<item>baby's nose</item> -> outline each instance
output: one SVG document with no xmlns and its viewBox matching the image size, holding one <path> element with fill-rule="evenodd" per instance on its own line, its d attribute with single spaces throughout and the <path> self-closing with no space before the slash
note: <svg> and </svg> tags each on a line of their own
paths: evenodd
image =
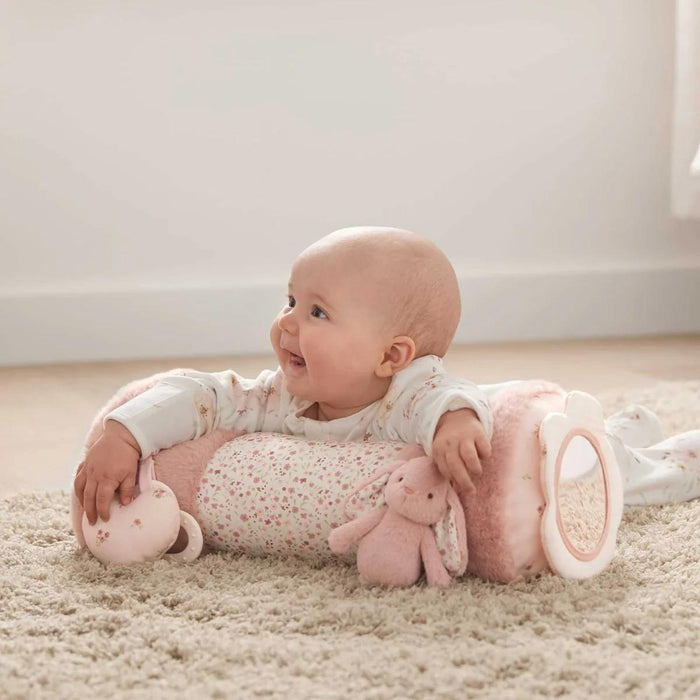
<svg viewBox="0 0 700 700">
<path fill-rule="evenodd" d="M 278 319 L 277 323 L 279 328 L 284 331 L 291 334 L 296 327 L 296 323 L 293 317 L 293 313 L 290 309 L 289 311 L 281 313 Z"/>
<path fill-rule="evenodd" d="M 415 490 L 412 488 L 408 486 L 405 486 L 403 487 L 406 494 L 411 495 L 415 493 Z"/>
</svg>

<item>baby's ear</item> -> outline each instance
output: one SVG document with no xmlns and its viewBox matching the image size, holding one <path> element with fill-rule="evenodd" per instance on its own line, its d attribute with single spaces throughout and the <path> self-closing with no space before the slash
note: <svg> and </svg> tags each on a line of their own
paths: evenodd
<svg viewBox="0 0 700 700">
<path fill-rule="evenodd" d="M 392 344 L 386 352 L 380 364 L 375 371 L 376 375 L 380 377 L 390 377 L 405 368 L 411 363 L 415 356 L 415 342 L 408 336 L 397 336 L 392 339 Z"/>
</svg>

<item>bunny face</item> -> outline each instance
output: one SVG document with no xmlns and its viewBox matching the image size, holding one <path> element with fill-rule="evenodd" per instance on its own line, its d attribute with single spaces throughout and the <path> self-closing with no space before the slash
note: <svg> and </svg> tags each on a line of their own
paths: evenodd
<svg viewBox="0 0 700 700">
<path fill-rule="evenodd" d="M 420 524 L 429 525 L 438 522 L 447 510 L 447 495 L 449 483 L 440 473 L 437 467 L 428 456 L 409 460 L 393 471 L 386 485 L 384 492 L 384 497 L 389 508 L 397 512 L 409 520 Z"/>
</svg>

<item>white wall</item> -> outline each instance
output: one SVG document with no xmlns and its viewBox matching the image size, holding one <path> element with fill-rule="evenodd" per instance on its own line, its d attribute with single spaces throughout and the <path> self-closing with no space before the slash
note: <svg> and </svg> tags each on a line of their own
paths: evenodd
<svg viewBox="0 0 700 700">
<path fill-rule="evenodd" d="M 406 227 L 427 234 L 448 252 L 460 276 L 466 309 L 457 339 L 464 341 L 700 331 L 700 224 L 671 219 L 669 201 L 674 3 L 664 0 L 560 0 L 556 3 L 468 0 L 343 2 L 339 0 L 239 1 L 11 0 L 0 6 L 0 364 L 128 357 L 265 351 L 268 323 L 284 296 L 288 264 L 300 249 L 333 228 L 365 222 Z"/>
</svg>

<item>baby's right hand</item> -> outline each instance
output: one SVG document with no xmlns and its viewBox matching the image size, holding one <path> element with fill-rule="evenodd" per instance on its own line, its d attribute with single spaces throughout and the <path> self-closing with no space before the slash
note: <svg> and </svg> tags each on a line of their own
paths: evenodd
<svg viewBox="0 0 700 700">
<path fill-rule="evenodd" d="M 105 426 L 104 432 L 88 451 L 85 458 L 79 466 L 74 482 L 75 493 L 84 509 L 90 524 L 94 525 L 98 516 L 105 521 L 109 521 L 109 508 L 114 494 L 118 491 L 122 506 L 131 502 L 134 493 L 140 455 L 140 447 L 128 429 L 117 421 L 109 420 Z"/>
</svg>

